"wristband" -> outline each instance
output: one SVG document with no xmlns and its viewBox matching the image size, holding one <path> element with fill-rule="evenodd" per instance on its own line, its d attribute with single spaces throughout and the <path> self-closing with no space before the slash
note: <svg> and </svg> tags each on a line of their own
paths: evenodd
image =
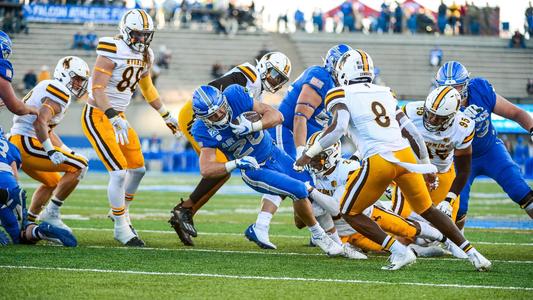
<svg viewBox="0 0 533 300">
<path fill-rule="evenodd" d="M 457 195 L 456 194 L 452 192 L 448 192 L 447 196 L 445 197 L 448 199 L 449 199 L 453 200 L 457 198 Z M 449 200 L 448 202 L 450 202 Z"/>
<path fill-rule="evenodd" d="M 71 153 L 69 154 L 74 154 L 74 151 L 67 146 L 66 144 L 62 144 L 60 148 L 61 149 L 65 151 L 66 152 Z"/>
<path fill-rule="evenodd" d="M 313 144 L 305 153 L 308 157 L 312 158 L 320 153 L 323 149 L 319 142 L 317 142 Z"/>
<path fill-rule="evenodd" d="M 228 174 L 229 173 L 230 173 L 237 168 L 237 164 L 235 160 L 232 160 L 225 163 L 225 168 Z"/>
<path fill-rule="evenodd" d="M 157 110 L 159 114 L 160 114 L 162 118 L 167 118 L 170 113 L 164 105 L 160 105 L 162 106 Z"/>
<path fill-rule="evenodd" d="M 56 151 L 49 137 L 47 140 L 46 138 L 46 140 L 42 142 L 43 147 L 48 154 L 51 151 Z"/>
<path fill-rule="evenodd" d="M 108 119 L 114 118 L 112 117 L 118 116 L 119 113 L 113 108 L 110 108 L 108 109 L 103 113 L 108 117 Z"/>
<path fill-rule="evenodd" d="M 258 121 L 257 121 L 251 124 L 252 131 L 255 132 L 259 131 L 263 129 L 263 124 L 261 120 L 260 120 Z"/>
</svg>

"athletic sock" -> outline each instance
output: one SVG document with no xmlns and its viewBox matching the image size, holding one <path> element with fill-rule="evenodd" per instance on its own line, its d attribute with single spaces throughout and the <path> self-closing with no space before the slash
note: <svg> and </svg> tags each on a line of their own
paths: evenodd
<svg viewBox="0 0 533 300">
<path fill-rule="evenodd" d="M 267 228 L 268 229 L 273 215 L 270 213 L 261 211 L 258 215 L 255 223 L 256 227 L 265 228 Z"/>
<path fill-rule="evenodd" d="M 309 231 L 311 232 L 313 238 L 317 238 L 324 234 L 325 231 L 323 229 L 317 222 L 316 224 L 312 226 L 308 226 Z"/>
<path fill-rule="evenodd" d="M 334 241 L 337 243 L 337 244 L 342 245 L 342 241 L 337 231 L 333 232 L 327 232 L 328 236 Z"/>
<path fill-rule="evenodd" d="M 396 240 L 396 239 L 389 235 L 387 235 L 382 244 L 382 249 L 386 251 L 390 251 L 392 253 L 401 253 L 405 252 L 406 248 L 405 246 Z"/>
<path fill-rule="evenodd" d="M 477 253 L 477 250 L 472 246 L 468 240 L 465 240 L 459 247 L 470 257 Z"/>
<path fill-rule="evenodd" d="M 53 196 L 50 201 L 48 205 L 47 204 L 47 208 L 55 211 L 59 211 L 60 207 L 63 205 L 64 201 L 59 199 L 55 196 Z"/>
<path fill-rule="evenodd" d="M 120 170 L 118 171 L 110 171 L 109 173 L 110 175 L 108 189 L 108 199 L 111 207 L 114 209 L 116 208 L 119 209 L 125 208 L 125 184 L 126 170 Z"/>
<path fill-rule="evenodd" d="M 135 194 L 130 194 L 126 192 L 125 195 L 125 204 L 126 210 L 128 210 L 130 205 L 134 199 Z"/>
<path fill-rule="evenodd" d="M 418 237 L 428 239 L 435 241 L 437 241 L 444 242 L 446 239 L 440 231 L 428 224 L 424 222 L 418 222 L 420 226 L 420 232 L 418 236 Z"/>
<path fill-rule="evenodd" d="M 29 210 L 28 209 L 28 214 L 27 218 L 29 222 L 36 222 L 36 220 L 39 215 L 34 213 Z"/>
</svg>

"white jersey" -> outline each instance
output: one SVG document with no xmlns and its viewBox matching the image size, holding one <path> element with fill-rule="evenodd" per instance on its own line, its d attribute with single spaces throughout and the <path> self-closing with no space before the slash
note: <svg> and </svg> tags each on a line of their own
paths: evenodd
<svg viewBox="0 0 533 300">
<path fill-rule="evenodd" d="M 262 85 L 260 75 L 256 67 L 248 63 L 244 63 L 237 66 L 228 71 L 224 76 L 227 75 L 238 72 L 243 74 L 247 78 L 246 88 L 252 96 L 254 100 L 258 101 L 262 101 Z"/>
<path fill-rule="evenodd" d="M 96 51 L 97 55 L 105 57 L 111 60 L 115 65 L 110 79 L 105 90 L 107 96 L 111 107 L 118 111 L 125 111 L 131 101 L 132 95 L 135 90 L 140 79 L 144 74 L 148 72 L 154 60 L 154 55 L 151 48 L 148 49 L 148 57 L 145 61 L 144 54 L 133 50 L 119 37 L 102 37 L 99 41 Z M 92 83 L 90 80 L 89 85 L 89 97 L 93 100 L 92 89 Z"/>
<path fill-rule="evenodd" d="M 350 114 L 349 133 L 362 157 L 364 159 L 376 154 L 384 154 L 403 149 L 409 147 L 407 140 L 402 137 L 400 127 L 396 119 L 397 101 L 388 87 L 379 86 L 369 83 L 360 83 L 332 89 L 328 92 L 325 101 L 326 108 L 329 112 L 333 106 L 338 103 L 342 103 L 346 105 Z"/>
<path fill-rule="evenodd" d="M 459 111 L 456 115 L 452 125 L 444 131 L 431 132 L 426 129 L 423 123 L 424 101 L 410 102 L 402 108 L 404 112 L 409 118 L 424 138 L 430 157 L 431 163 L 437 167 L 439 173 L 445 173 L 450 169 L 453 162 L 454 153 L 454 149 L 464 149 L 470 146 L 475 134 L 475 123 L 463 113 Z"/>
<path fill-rule="evenodd" d="M 26 105 L 34 107 L 38 110 L 43 106 L 43 102 L 47 99 L 56 103 L 59 104 L 61 110 L 51 118 L 48 125 L 51 129 L 60 123 L 64 116 L 70 104 L 71 94 L 69 90 L 60 82 L 54 79 L 55 80 L 44 80 L 38 83 L 23 99 Z M 37 138 L 33 124 L 37 118 L 37 116 L 28 114 L 28 115 L 19 116 L 15 115 L 13 119 L 13 125 L 10 131 L 11 135 L 20 135 Z"/>
</svg>

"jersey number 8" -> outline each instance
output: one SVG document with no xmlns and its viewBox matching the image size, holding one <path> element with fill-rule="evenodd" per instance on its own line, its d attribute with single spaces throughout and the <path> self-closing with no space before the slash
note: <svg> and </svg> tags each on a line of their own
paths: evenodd
<svg viewBox="0 0 533 300">
<path fill-rule="evenodd" d="M 390 120 L 389 116 L 387 116 L 385 107 L 380 103 L 376 101 L 375 101 L 371 103 L 371 107 L 372 111 L 376 117 L 374 120 L 375 120 L 378 125 L 382 127 L 386 127 L 390 126 Z"/>
<path fill-rule="evenodd" d="M 121 92 L 125 91 L 128 87 L 132 93 L 134 92 L 143 72 L 144 68 L 140 67 L 137 71 L 135 75 L 135 78 L 132 78 L 135 71 L 134 72 L 134 67 L 130 66 L 131 67 L 126 68 L 123 73 L 122 75 L 122 79 L 117 85 L 117 90 Z"/>
</svg>

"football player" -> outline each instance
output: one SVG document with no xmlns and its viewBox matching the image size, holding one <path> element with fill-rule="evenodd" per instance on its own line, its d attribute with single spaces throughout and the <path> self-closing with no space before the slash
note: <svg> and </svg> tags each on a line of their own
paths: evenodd
<svg viewBox="0 0 533 300">
<path fill-rule="evenodd" d="M 282 123 L 283 119 L 282 114 L 270 106 L 253 100 L 243 87 L 236 85 L 232 85 L 222 92 L 212 86 L 202 86 L 193 93 L 193 110 L 198 119 L 193 123 L 192 132 L 194 137 L 200 147 L 200 171 L 202 176 L 207 178 L 224 176 L 237 168 L 241 170 L 242 179 L 249 186 L 260 193 L 287 196 L 293 199 L 294 210 L 298 214 L 310 231 L 316 244 L 325 252 L 330 255 L 337 255 L 342 253 L 342 247 L 333 241 L 319 225 L 313 215 L 308 197 L 308 189 L 304 182 L 312 180 L 308 173 L 297 173 L 292 169 L 293 159 L 275 146 L 269 133 L 264 130 Z M 226 162 L 217 162 L 216 149 L 221 150 L 230 160 Z M 249 120 L 243 113 L 251 111 L 259 113 L 262 117 L 257 120 Z"/>
<path fill-rule="evenodd" d="M 451 61 L 445 63 L 438 71 L 435 78 L 438 86 L 452 86 L 462 95 L 461 104 L 466 115 L 475 121 L 475 134 L 472 144 L 472 165 L 470 175 L 465 187 L 460 194 L 460 206 L 457 215 L 457 225 L 462 229 L 465 224 L 471 186 L 476 177 L 480 175 L 485 175 L 495 180 L 516 204 L 525 210 L 528 215 L 533 219 L 533 191 L 524 179 L 519 167 L 511 158 L 502 141 L 497 137 L 497 133 L 492 123 L 491 117 L 492 113 L 514 121 L 530 133 L 533 140 L 533 119 L 528 113 L 514 105 L 496 92 L 490 83 L 482 77 L 470 78 L 470 74 L 462 63 Z"/>
<path fill-rule="evenodd" d="M 67 56 L 58 61 L 52 80 L 44 80 L 38 83 L 23 99 L 26 104 L 39 110 L 39 116 L 27 115 L 14 117 L 10 140 L 20 151 L 23 163 L 22 170 L 31 177 L 42 184 L 34 192 L 28 214 L 28 221 L 34 222 L 45 205 L 48 204 L 39 219 L 55 226 L 71 232 L 70 228 L 60 219 L 60 208 L 63 203 L 76 187 L 88 169 L 88 162 L 86 158 L 70 149 L 59 137 L 53 129 L 61 122 L 67 111 L 73 97 L 81 97 L 86 93 L 90 70 L 86 62 L 76 56 Z"/>
<path fill-rule="evenodd" d="M 81 119 L 83 131 L 109 173 L 108 198 L 111 208 L 110 216 L 114 222 L 114 239 L 127 246 L 144 246 L 144 242 L 140 239 L 131 225 L 129 214 L 129 207 L 146 171 L 138 135 L 126 119 L 125 112 L 131 100 L 133 93 L 139 85 L 142 95 L 152 108 L 157 111 L 174 135 L 180 135 L 177 120 L 167 109 L 161 100 L 157 90 L 152 83 L 150 72 L 154 59 L 154 54 L 150 47 L 154 34 L 154 24 L 151 17 L 142 9 L 133 9 L 126 12 L 119 23 L 120 36 L 114 37 L 104 37 L 100 39 L 96 50 L 97 56 L 91 81 L 87 104 L 84 108 Z"/>
<path fill-rule="evenodd" d="M 17 115 L 23 115 L 30 114 L 37 115 L 38 113 L 36 108 L 29 106 L 18 100 L 11 85 L 12 79 L 14 75 L 14 71 L 11 63 L 8 59 L 12 51 L 12 42 L 8 35 L 4 32 L 0 30 L 0 105 L 5 104 L 9 111 Z"/>
<path fill-rule="evenodd" d="M 2 130 L 0 128 L 0 220 L 1 226 L 5 229 L 9 236 L 9 238 L 0 230 L 0 246 L 6 245 L 11 242 L 14 244 L 33 244 L 40 240 L 48 240 L 69 247 L 74 247 L 78 244 L 76 238 L 68 231 L 54 226 L 47 222 L 43 222 L 38 225 L 27 220 L 27 212 L 25 204 L 26 198 L 26 192 L 18 185 L 18 170 L 21 166 L 22 160 L 20 151 L 4 137 Z"/>
<path fill-rule="evenodd" d="M 291 63 L 287 56 L 280 52 L 271 52 L 264 55 L 259 61 L 256 66 L 246 63 L 239 65 L 231 70 L 223 76 L 207 84 L 223 91 L 232 84 L 237 84 L 247 89 L 254 99 L 259 101 L 262 99 L 264 90 L 273 93 L 281 89 L 289 80 L 291 68 Z M 195 237 L 197 233 L 194 227 L 193 216 L 216 192 L 230 177 L 230 173 L 218 178 L 202 178 L 196 187 L 186 200 L 179 203 L 173 208 L 169 222 L 176 232 L 181 241 L 186 245 L 194 245 L 191 236 Z M 199 154 L 200 148 L 190 131 L 195 119 L 192 107 L 192 101 L 188 101 L 181 110 L 179 116 L 179 123 L 180 129 L 191 144 L 194 150 Z M 217 150 L 217 161 L 226 163 L 227 159 L 220 150 Z"/>
<path fill-rule="evenodd" d="M 291 84 L 286 95 L 278 107 L 284 118 L 283 124 L 269 129 L 270 134 L 276 142 L 277 147 L 289 154 L 293 159 L 297 159 L 302 153 L 308 138 L 314 133 L 323 129 L 329 123 L 329 115 L 324 106 L 324 99 L 328 91 L 335 86 L 333 74 L 335 64 L 342 54 L 353 48 L 342 43 L 331 48 L 327 53 L 323 66 L 314 65 L 308 68 Z M 262 202 L 262 207 L 255 223 L 249 226 L 245 232 L 245 236 L 262 248 L 269 249 L 276 249 L 275 245 L 269 241 L 269 228 L 272 217 L 281 203 L 281 198 L 277 196 L 265 195 Z"/>
<path fill-rule="evenodd" d="M 459 204 L 458 196 L 468 180 L 470 173 L 472 150 L 472 142 L 475 132 L 475 123 L 459 110 L 461 95 L 452 86 L 442 86 L 432 91 L 425 101 L 410 102 L 401 109 L 416 127 L 418 131 L 423 137 L 427 147 L 431 163 L 437 167 L 438 185 L 430 189 L 430 195 L 434 205 L 451 218 L 455 222 Z M 406 218 L 413 212 L 396 185 L 392 193 L 393 211 Z"/>
<path fill-rule="evenodd" d="M 393 180 L 399 185 L 414 211 L 427 220 L 463 250 L 477 269 L 483 271 L 489 270 L 492 264 L 470 244 L 447 216 L 433 206 L 422 173 L 429 184 L 434 183 L 436 168 L 430 164 L 428 152 L 423 139 L 406 116 L 397 106 L 397 102 L 389 88 L 372 84 L 374 73 L 373 61 L 367 53 L 361 50 L 351 50 L 342 56 L 336 64 L 336 78 L 340 86 L 329 91 L 325 101 L 326 109 L 332 113 L 333 119 L 324 136 L 309 147 L 294 166 L 299 169 L 308 164 L 310 160 L 324 149 L 336 143 L 348 130 L 362 156 L 362 169 L 351 175 L 341 201 L 341 212 L 344 219 L 357 231 L 391 252 L 390 265 L 382 268 L 389 270 L 397 270 L 415 261 L 416 257 L 412 251 L 382 230 L 380 226 L 362 212 L 375 203 Z M 407 141 L 409 140 L 418 157 L 418 159 Z"/>
</svg>

